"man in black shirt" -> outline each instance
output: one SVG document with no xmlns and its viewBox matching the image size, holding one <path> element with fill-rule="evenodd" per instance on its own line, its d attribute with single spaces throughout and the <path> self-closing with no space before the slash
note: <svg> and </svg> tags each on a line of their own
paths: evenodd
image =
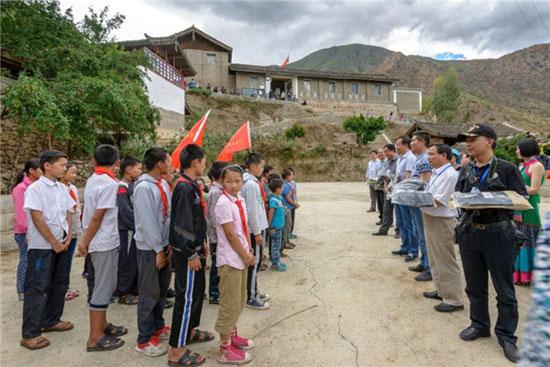
<svg viewBox="0 0 550 367">
<path fill-rule="evenodd" d="M 515 227 L 512 221 L 513 211 L 504 209 L 480 209 L 478 210 L 465 210 L 457 229 L 457 237 L 466 280 L 466 292 L 470 301 L 470 313 L 471 325 L 460 333 L 460 338 L 467 341 L 490 336 L 490 320 L 488 306 L 488 272 L 491 276 L 497 295 L 498 317 L 495 328 L 495 333 L 507 359 L 513 362 L 518 361 L 517 338 L 514 334 L 518 324 L 518 309 L 513 280 L 516 234 Z M 473 157 L 473 161 L 461 169 L 455 191 L 464 192 L 513 190 L 524 196 L 528 195 L 524 184 L 517 167 L 510 162 L 496 158 L 494 152 L 497 136 L 493 128 L 479 123 L 465 133 L 458 135 L 458 141 L 466 141 L 467 152 Z"/>
</svg>

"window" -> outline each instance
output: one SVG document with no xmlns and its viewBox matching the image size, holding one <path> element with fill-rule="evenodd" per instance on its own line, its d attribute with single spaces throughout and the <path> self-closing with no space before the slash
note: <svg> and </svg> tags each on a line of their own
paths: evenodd
<svg viewBox="0 0 550 367">
<path fill-rule="evenodd" d="M 382 85 L 380 84 L 376 84 L 375 87 L 375 95 L 380 96 L 382 95 Z"/>
<path fill-rule="evenodd" d="M 352 83 L 351 88 L 353 96 L 354 95 L 358 95 L 359 93 L 359 88 L 358 83 Z"/>
<path fill-rule="evenodd" d="M 311 87 L 311 81 L 307 80 L 305 80 L 304 83 L 304 92 L 306 93 L 310 93 Z"/>
<path fill-rule="evenodd" d="M 334 82 L 329 82 L 328 85 L 328 92 L 331 93 L 336 93 L 336 83 Z"/>
<path fill-rule="evenodd" d="M 216 55 L 214 54 L 207 54 L 207 63 L 210 64 L 215 64 L 216 60 Z"/>
<path fill-rule="evenodd" d="M 250 78 L 250 87 L 254 89 L 258 88 L 258 78 L 257 76 L 253 76 L 251 77 Z"/>
</svg>

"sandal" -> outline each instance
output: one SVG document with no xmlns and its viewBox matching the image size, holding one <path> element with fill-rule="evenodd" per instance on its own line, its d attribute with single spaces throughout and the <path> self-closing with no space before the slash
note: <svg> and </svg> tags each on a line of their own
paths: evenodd
<svg viewBox="0 0 550 367">
<path fill-rule="evenodd" d="M 104 334 L 98 341 L 95 346 L 91 347 L 87 347 L 87 352 L 97 352 L 114 350 L 119 348 L 123 346 L 125 342 L 121 339 L 110 335 Z"/>
<path fill-rule="evenodd" d="M 189 340 L 187 344 L 190 345 L 190 344 L 203 343 L 211 341 L 215 339 L 215 338 L 214 334 L 204 331 L 198 329 L 194 329 L 194 332 L 195 331 L 193 335 Z"/>
<path fill-rule="evenodd" d="M 168 365 L 174 367 L 180 367 L 199 366 L 203 364 L 206 360 L 206 358 L 196 353 L 192 352 L 188 349 L 186 349 L 184 353 L 180 359 L 176 362 L 175 362 L 168 360 Z"/>
<path fill-rule="evenodd" d="M 61 321 L 56 324 L 50 327 L 46 327 L 42 328 L 43 333 L 44 332 L 61 332 L 68 331 L 74 328 L 74 324 L 68 321 Z"/>
<path fill-rule="evenodd" d="M 118 303 L 125 305 L 137 305 L 138 303 L 138 297 L 133 295 L 124 295 L 126 296 L 121 296 L 118 301 Z"/>
<path fill-rule="evenodd" d="M 110 336 L 115 337 L 119 337 L 127 334 L 128 333 L 128 329 L 122 326 L 116 326 L 110 323 L 109 323 L 107 327 L 104 330 L 104 334 Z"/>
<path fill-rule="evenodd" d="M 42 336 L 38 336 L 36 337 L 27 339 L 23 339 L 20 341 L 20 345 L 30 350 L 36 350 L 44 348 L 50 345 L 50 343 L 48 339 Z"/>
</svg>

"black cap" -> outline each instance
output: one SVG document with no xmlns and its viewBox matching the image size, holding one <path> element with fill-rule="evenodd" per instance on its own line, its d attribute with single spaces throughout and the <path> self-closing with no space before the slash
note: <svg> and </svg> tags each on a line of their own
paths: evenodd
<svg viewBox="0 0 550 367">
<path fill-rule="evenodd" d="M 497 140 L 497 134 L 493 128 L 485 124 L 477 124 L 472 127 L 465 133 L 458 134 L 457 139 L 460 143 L 461 142 L 465 141 L 467 137 L 472 137 L 483 136 L 491 138 Z"/>
</svg>

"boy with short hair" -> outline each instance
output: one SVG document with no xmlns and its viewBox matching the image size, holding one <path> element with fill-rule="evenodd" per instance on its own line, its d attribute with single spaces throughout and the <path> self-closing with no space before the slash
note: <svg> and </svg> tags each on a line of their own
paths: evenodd
<svg viewBox="0 0 550 367">
<path fill-rule="evenodd" d="M 137 251 L 139 301 L 137 306 L 138 316 L 138 336 L 135 350 L 148 356 L 155 357 L 167 353 L 167 348 L 159 342 L 169 338 L 170 327 L 165 326 L 163 311 L 171 276 L 171 269 L 168 265 L 171 256 L 169 246 L 170 210 L 171 193 L 169 185 L 163 178 L 171 168 L 171 159 L 165 149 L 157 147 L 151 147 L 144 154 L 144 164 L 147 170 L 136 182 L 134 194 L 135 236 Z"/>
<path fill-rule="evenodd" d="M 118 218 L 118 228 L 120 240 L 120 248 L 118 264 L 117 286 L 113 295 L 119 298 L 119 303 L 126 305 L 133 305 L 137 304 L 138 286 L 138 275 L 136 251 L 136 246 L 134 238 L 135 228 L 133 202 L 134 183 L 138 179 L 142 172 L 142 164 L 138 159 L 131 157 L 126 157 L 121 160 L 120 167 L 122 178 L 119 182 L 117 196 Z"/>
<path fill-rule="evenodd" d="M 269 186 L 272 193 L 269 202 L 269 211 L 268 216 L 269 228 L 272 241 L 271 244 L 271 270 L 283 272 L 287 270 L 287 264 L 281 263 L 280 260 L 280 256 L 282 237 L 282 233 L 285 223 L 285 209 L 282 197 L 281 196 L 283 183 L 283 179 L 275 178 L 270 181 Z"/>
<path fill-rule="evenodd" d="M 189 144 L 180 153 L 180 165 L 181 177 L 173 190 L 172 199 L 169 242 L 173 248 L 175 275 L 175 287 L 176 295 L 173 313 L 168 362 L 169 366 L 181 366 L 203 364 L 205 357 L 189 351 L 186 346 L 193 343 L 209 342 L 214 339 L 214 334 L 196 329 L 200 322 L 205 286 L 205 260 L 208 255 L 208 246 L 206 242 L 206 205 L 201 190 L 194 180 L 204 174 L 206 162 L 206 152 L 196 144 Z"/>
<path fill-rule="evenodd" d="M 64 331 L 71 330 L 74 326 L 70 321 L 61 321 L 64 308 L 65 297 L 69 284 L 70 259 L 67 251 L 71 241 L 71 213 L 75 204 L 68 191 L 58 180 L 65 174 L 67 162 L 67 155 L 59 151 L 45 151 L 40 158 L 40 167 L 44 175 L 29 186 L 25 193 L 24 206 L 28 220 L 28 267 L 26 275 L 23 311 L 22 336 L 21 346 L 33 350 L 44 348 L 50 344 L 49 340 L 41 335 L 42 331 Z"/>
<path fill-rule="evenodd" d="M 102 144 L 95 148 L 94 161 L 96 165 L 93 175 L 87 180 L 84 192 L 84 205 L 82 221 L 84 233 L 79 248 L 80 255 L 88 256 L 91 271 L 88 275 L 89 281 L 90 334 L 87 343 L 87 352 L 116 350 L 125 344 L 119 337 L 128 333 L 126 328 L 108 323 L 106 312 L 117 283 L 118 256 L 120 241 L 118 230 L 118 217 L 117 198 L 118 184 L 115 173 L 119 165 L 119 151 L 114 145 Z"/>
<path fill-rule="evenodd" d="M 245 163 L 246 171 L 243 176 L 244 182 L 241 193 L 245 201 L 251 240 L 251 246 L 256 258 L 255 265 L 248 268 L 248 284 L 247 282 L 248 297 L 246 306 L 254 309 L 265 310 L 271 306 L 266 302 L 269 296 L 258 293 L 257 280 L 257 275 L 261 264 L 265 230 L 268 228 L 267 215 L 265 207 L 265 192 L 261 183 L 258 178 L 262 175 L 265 163 L 263 156 L 257 153 L 249 153 L 245 159 Z"/>
<path fill-rule="evenodd" d="M 227 165 L 227 163 L 219 161 L 215 161 L 212 165 L 208 173 L 208 175 L 211 180 L 211 184 L 207 202 L 207 229 L 211 259 L 211 264 L 209 278 L 209 304 L 219 304 L 219 283 L 220 279 L 218 273 L 216 263 L 217 237 L 216 230 L 216 217 L 214 211 L 218 200 L 223 192 L 223 187 L 219 181 L 223 170 Z"/>
<path fill-rule="evenodd" d="M 292 200 L 297 203 L 298 203 L 297 194 L 297 190 L 296 175 L 294 169 L 291 167 L 288 168 L 292 175 L 292 178 L 290 182 L 291 194 Z M 299 206 L 299 205 L 291 209 L 291 214 L 292 222 L 290 230 L 289 239 L 297 239 L 297 235 L 294 232 L 295 225 L 296 221 L 296 210 Z"/>
<path fill-rule="evenodd" d="M 288 169 L 284 169 L 282 172 L 283 185 L 282 194 L 283 202 L 285 205 L 285 225 L 283 231 L 283 236 L 282 249 L 291 249 L 295 248 L 295 244 L 290 241 L 291 237 L 292 223 L 292 215 L 291 213 L 292 209 L 298 208 L 300 206 L 298 202 L 296 202 L 292 196 L 292 172 Z"/>
</svg>

